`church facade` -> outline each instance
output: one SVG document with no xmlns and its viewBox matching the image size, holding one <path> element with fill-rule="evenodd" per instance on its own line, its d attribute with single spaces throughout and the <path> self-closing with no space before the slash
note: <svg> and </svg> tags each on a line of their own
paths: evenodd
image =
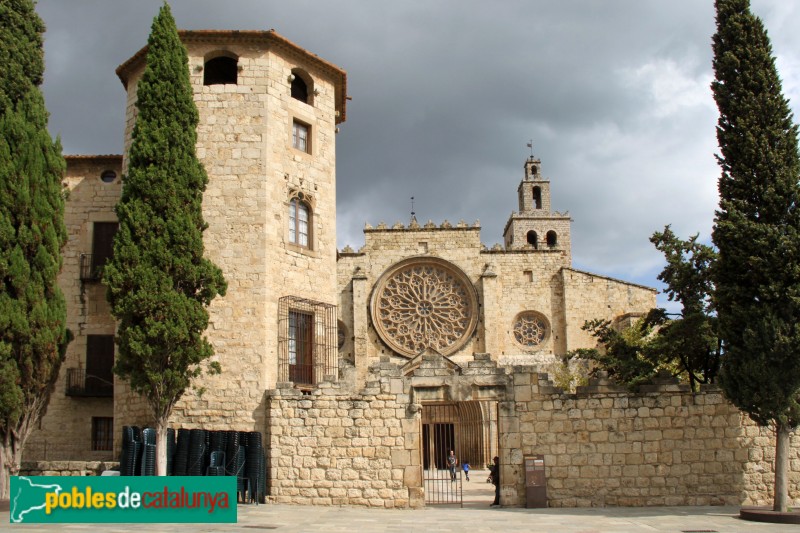
<svg viewBox="0 0 800 533">
<path fill-rule="evenodd" d="M 585 321 L 600 318 L 622 323 L 655 307 L 656 290 L 572 268 L 570 215 L 552 210 L 550 181 L 544 177 L 540 159 L 525 160 L 516 194 L 516 208 L 504 228 L 503 245 L 483 246 L 479 223 L 424 222 L 366 225 L 361 248 L 336 249 L 336 131 L 346 118 L 347 74 L 337 67 L 272 31 L 181 31 L 200 118 L 197 151 L 210 177 L 202 208 L 209 227 L 204 235 L 207 256 L 221 267 L 228 282 L 228 294 L 211 303 L 208 336 L 223 372 L 200 380 L 204 394 L 188 391 L 173 412 L 172 427 L 263 432 L 265 438 L 271 497 L 276 501 L 399 507 L 425 505 L 425 480 L 443 447 L 460 446 L 480 465 L 497 453 L 503 459 L 504 502 L 515 506 L 524 500 L 523 454 L 537 452 L 534 427 L 565 405 L 554 397 L 562 394 L 542 373 L 572 349 L 594 347 L 596 341 L 581 328 Z M 109 460 L 118 456 L 122 426 L 152 424 L 146 404 L 113 375 L 115 322 L 109 311 L 101 278 L 117 226 L 113 208 L 120 195 L 136 112 L 136 88 L 146 62 L 144 48 L 116 70 L 128 94 L 123 156 L 68 156 L 65 182 L 69 192 L 66 215 L 69 237 L 60 281 L 68 301 L 70 329 L 75 333 L 47 413 L 26 451 L 26 460 Z M 568 482 L 552 487 L 563 492 L 559 505 L 597 504 L 590 489 L 581 501 Z M 626 504 L 666 504 L 692 501 L 692 490 L 669 499 L 668 491 Z M 725 502 L 741 499 L 742 483 L 725 479 Z M 599 467 L 633 451 L 604 450 Z M 568 451 L 538 439 L 553 461 Z M 593 383 L 597 393 L 626 395 L 606 383 Z M 449 427 L 447 441 L 436 441 L 431 428 Z M 466 419 L 474 420 L 483 428 L 466 438 Z M 685 391 L 670 381 L 662 389 L 677 397 Z M 567 441 L 586 429 L 561 428 Z M 587 473 L 601 480 L 614 473 L 601 470 Z M 603 504 L 625 504 L 613 493 Z M 446 403 L 449 415 L 432 408 Z M 718 414 L 735 418 L 734 410 Z M 608 433 L 611 423 L 597 429 Z"/>
</svg>

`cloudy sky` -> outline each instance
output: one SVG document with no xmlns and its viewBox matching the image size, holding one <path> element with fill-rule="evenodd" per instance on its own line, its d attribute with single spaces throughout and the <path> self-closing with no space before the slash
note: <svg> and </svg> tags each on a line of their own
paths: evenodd
<svg viewBox="0 0 800 533">
<path fill-rule="evenodd" d="M 647 239 L 667 223 L 682 237 L 699 232 L 708 241 L 716 202 L 716 109 L 709 87 L 712 78 L 710 42 L 715 30 L 713 0 L 484 0 L 322 1 L 300 0 L 170 0 L 179 28 L 273 30 L 348 71 L 349 112 L 337 138 L 338 244 L 361 247 L 364 223 L 409 221 L 411 195 L 419 221 L 482 221 L 482 241 L 489 246 L 502 241 L 503 225 L 516 205 L 516 192 L 531 139 L 545 176 L 551 179 L 553 209 L 571 213 L 574 267 L 655 287 L 664 260 Z M 123 137 L 124 91 L 113 70 L 143 46 L 162 0 L 38 0 L 38 10 L 47 25 L 45 91 L 52 132 L 61 136 L 65 154 L 121 153 Z M 797 116 L 800 105 L 800 1 L 752 0 L 753 11 L 766 22 L 785 89 Z"/>
</svg>

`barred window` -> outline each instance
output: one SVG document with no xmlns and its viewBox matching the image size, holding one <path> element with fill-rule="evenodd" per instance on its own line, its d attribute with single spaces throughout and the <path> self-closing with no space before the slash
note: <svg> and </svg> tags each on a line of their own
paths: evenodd
<svg viewBox="0 0 800 533">
<path fill-rule="evenodd" d="M 113 448 L 113 417 L 92 417 L 91 451 L 111 451 Z"/>
<path fill-rule="evenodd" d="M 286 296 L 279 299 L 279 381 L 290 381 L 301 387 L 309 387 L 317 384 L 327 376 L 331 376 L 335 379 L 338 372 L 337 327 L 337 313 L 336 306 L 293 296 Z"/>
<path fill-rule="evenodd" d="M 296 383 L 305 384 L 313 384 L 313 327 L 314 318 L 312 314 L 290 310 L 289 315 L 289 380 Z"/>
</svg>

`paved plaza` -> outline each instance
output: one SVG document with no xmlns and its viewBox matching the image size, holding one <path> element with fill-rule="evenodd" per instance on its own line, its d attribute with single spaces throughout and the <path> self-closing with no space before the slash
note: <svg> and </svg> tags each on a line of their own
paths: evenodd
<svg viewBox="0 0 800 533">
<path fill-rule="evenodd" d="M 716 532 L 721 533 L 800 532 L 800 526 L 746 522 L 738 519 L 738 507 L 593 508 L 589 509 L 529 509 L 479 508 L 471 506 L 463 508 L 429 508 L 422 510 L 389 510 L 346 507 L 317 507 L 267 504 L 263 505 L 239 505 L 237 524 L 95 524 L 9 525 L 9 512 L 0 512 L 0 531 L 32 532 L 78 532 L 85 531 L 119 533 L 243 532 L 274 531 L 278 533 L 320 532 L 331 533 L 432 533 L 447 532 L 470 533 L 504 533 L 508 532 L 545 533 L 591 533 Z"/>
<path fill-rule="evenodd" d="M 478 470 L 471 473 L 469 483 L 463 479 L 447 488 L 463 493 L 463 507 L 448 504 L 416 510 L 373 509 L 357 507 L 302 506 L 281 504 L 238 505 L 238 524 L 64 524 L 42 525 L 9 524 L 9 511 L 0 512 L 0 531 L 37 533 L 41 532 L 150 533 L 208 533 L 273 531 L 277 533 L 494 533 L 701 533 L 719 533 L 800 532 L 800 526 L 747 522 L 738 518 L 739 507 L 630 507 L 539 509 L 509 508 L 490 508 L 494 493 L 493 485 L 486 482 L 488 471 Z"/>
<path fill-rule="evenodd" d="M 462 490 L 463 508 L 457 505 L 430 506 L 419 510 L 370 509 L 357 507 L 334 507 L 275 504 L 238 506 L 238 524 L 98 524 L 10 525 L 8 512 L 0 512 L 0 531 L 65 533 L 86 531 L 116 533 L 243 532 L 274 531 L 278 533 L 322 532 L 327 533 L 500 533 L 515 532 L 538 533 L 654 533 L 714 532 L 721 533 L 800 532 L 800 526 L 764 524 L 743 521 L 738 518 L 738 507 L 683 507 L 548 509 L 489 508 L 494 493 L 493 485 L 486 483 L 487 471 L 472 471 L 470 483 L 463 480 L 452 485 L 452 491 Z"/>
</svg>

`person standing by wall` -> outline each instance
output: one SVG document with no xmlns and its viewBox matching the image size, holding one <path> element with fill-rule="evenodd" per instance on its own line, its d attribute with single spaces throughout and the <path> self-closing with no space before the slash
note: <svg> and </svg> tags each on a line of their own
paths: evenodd
<svg viewBox="0 0 800 533">
<path fill-rule="evenodd" d="M 500 464 L 499 457 L 495 456 L 493 460 L 494 462 L 490 467 L 490 475 L 491 481 L 495 487 L 495 495 L 493 503 L 489 506 L 499 506 L 500 504 L 499 500 L 500 494 Z"/>
</svg>

